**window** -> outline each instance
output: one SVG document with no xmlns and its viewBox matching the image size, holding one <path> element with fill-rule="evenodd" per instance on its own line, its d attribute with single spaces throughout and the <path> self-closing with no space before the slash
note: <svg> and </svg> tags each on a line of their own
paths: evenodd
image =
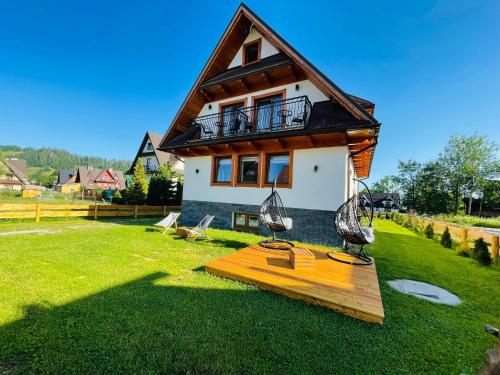
<svg viewBox="0 0 500 375">
<path fill-rule="evenodd" d="M 239 174 L 238 178 L 238 182 L 241 183 L 254 184 L 258 184 L 259 166 L 259 156 L 241 156 L 239 159 L 238 174 Z"/>
<path fill-rule="evenodd" d="M 223 125 L 220 129 L 220 134 L 225 136 L 230 135 L 234 135 L 241 131 L 243 127 L 242 124 L 242 113 L 239 111 L 245 106 L 244 102 L 235 103 L 221 106 L 222 120 L 222 125 Z"/>
<path fill-rule="evenodd" d="M 283 93 L 272 95 L 261 98 L 255 99 L 254 103 L 255 107 L 255 114 L 256 126 L 257 130 L 276 130 L 281 127 L 283 119 L 282 117 L 283 109 L 283 100 L 284 98 Z"/>
<path fill-rule="evenodd" d="M 278 155 L 268 155 L 267 160 L 267 164 L 266 183 L 273 183 L 274 180 L 276 180 L 277 185 L 288 185 L 290 182 L 290 154 L 280 154 Z"/>
<path fill-rule="evenodd" d="M 233 229 L 242 231 L 258 233 L 259 229 L 259 218 L 257 214 L 239 213 L 234 213 Z"/>
<path fill-rule="evenodd" d="M 228 158 L 215 158 L 215 170 L 213 182 L 220 183 L 231 183 L 232 167 L 232 160 L 229 156 Z"/>
<path fill-rule="evenodd" d="M 146 146 L 146 150 L 150 151 L 153 150 L 152 144 L 149 140 Z"/>
<path fill-rule="evenodd" d="M 260 49 L 261 39 L 256 40 L 243 45 L 243 65 L 259 61 L 260 59 Z"/>
</svg>

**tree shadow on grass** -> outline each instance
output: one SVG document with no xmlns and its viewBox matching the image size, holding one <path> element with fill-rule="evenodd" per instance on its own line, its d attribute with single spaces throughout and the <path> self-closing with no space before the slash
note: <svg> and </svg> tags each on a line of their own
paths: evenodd
<svg viewBox="0 0 500 375">
<path fill-rule="evenodd" d="M 295 372 L 312 372 L 308 362 L 318 349 L 301 341 L 301 331 L 312 329 L 311 335 L 320 335 L 320 339 L 327 340 L 327 327 L 346 319 L 322 308 L 309 307 L 299 302 L 253 290 L 193 288 L 161 285 L 168 275 L 164 273 L 154 273 L 145 277 L 61 306 L 51 307 L 36 305 L 27 306 L 22 319 L 0 327 L 0 373 L 204 373 L 264 373 L 273 368 L 291 369 Z M 363 323 L 351 321 L 347 323 L 370 330 L 377 329 Z M 295 317 L 295 323 L 282 317 L 288 314 Z M 315 369 L 330 365 L 328 360 Z"/>
</svg>

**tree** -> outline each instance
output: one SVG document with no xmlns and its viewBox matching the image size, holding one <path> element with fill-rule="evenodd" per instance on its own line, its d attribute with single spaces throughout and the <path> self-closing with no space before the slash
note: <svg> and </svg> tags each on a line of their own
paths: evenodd
<svg viewBox="0 0 500 375">
<path fill-rule="evenodd" d="M 385 193 L 395 193 L 400 191 L 400 185 L 397 178 L 394 176 L 386 176 L 384 177 L 373 184 L 371 190 L 372 192 Z"/>
<path fill-rule="evenodd" d="M 4 176 L 7 172 L 7 168 L 5 166 L 3 158 L 0 157 L 0 176 Z"/>
<path fill-rule="evenodd" d="M 473 251 L 473 257 L 482 264 L 487 266 L 491 264 L 492 260 L 490 255 L 488 249 L 487 245 L 483 238 L 478 238 L 480 239 L 475 240 L 475 243 Z"/>
<path fill-rule="evenodd" d="M 443 247 L 447 248 L 451 248 L 452 246 L 452 241 L 450 232 L 448 227 L 447 226 L 441 236 L 440 242 Z"/>
<path fill-rule="evenodd" d="M 53 186 L 57 179 L 57 176 L 52 175 L 54 174 L 49 175 L 43 174 L 38 177 L 38 181 L 39 185 L 50 188 L 51 187 Z"/>
<path fill-rule="evenodd" d="M 417 192 L 417 184 L 418 176 L 420 172 L 421 168 L 421 164 L 414 160 L 409 160 L 407 161 L 399 161 L 398 169 L 399 171 L 397 178 L 402 190 L 403 194 L 403 205 L 410 210 L 416 210 Z"/>
<path fill-rule="evenodd" d="M 425 228 L 424 230 L 424 234 L 426 238 L 431 239 L 434 237 L 434 231 L 432 226 L 429 222 Z"/>
<path fill-rule="evenodd" d="M 165 205 L 174 203 L 175 199 L 175 186 L 173 178 L 175 178 L 175 174 L 169 162 L 158 167 L 155 172 L 150 181 L 148 192 L 147 199 L 148 204 L 157 205 Z"/>
<path fill-rule="evenodd" d="M 487 180 L 482 190 L 480 206 L 479 215 L 481 215 L 481 207 L 483 204 L 486 208 L 493 209 L 500 209 L 500 180 Z"/>
<path fill-rule="evenodd" d="M 438 160 L 443 166 L 445 170 L 448 187 L 453 197 L 453 208 L 454 214 L 458 213 L 461 195 L 468 198 L 468 207 L 467 211 L 470 215 L 473 194 L 483 190 L 487 180 L 496 172 L 500 169 L 500 162 L 496 157 L 496 151 L 498 147 L 495 143 L 490 141 L 485 137 L 475 134 L 469 137 L 462 135 L 452 136 L 444 150 L 440 155 Z"/>
<path fill-rule="evenodd" d="M 175 197 L 175 203 L 177 204 L 181 204 L 182 200 L 183 192 L 183 177 L 181 176 L 179 176 L 177 183 L 177 187 Z"/>
<path fill-rule="evenodd" d="M 416 195 L 415 208 L 418 213 L 436 214 L 443 213 L 448 213 L 451 207 L 451 198 L 447 188 L 444 169 L 440 164 L 434 161 L 422 165 L 416 179 L 415 193 Z"/>
<path fill-rule="evenodd" d="M 134 166 L 134 170 L 132 178 L 132 181 L 127 188 L 125 196 L 125 200 L 130 204 L 143 204 L 146 199 L 148 188 L 148 186 L 145 180 L 145 175 L 144 168 L 141 162 L 137 162 Z"/>
</svg>

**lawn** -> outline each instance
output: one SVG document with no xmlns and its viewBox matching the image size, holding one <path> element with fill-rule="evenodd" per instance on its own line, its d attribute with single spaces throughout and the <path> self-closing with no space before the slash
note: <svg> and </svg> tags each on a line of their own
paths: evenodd
<svg viewBox="0 0 500 375">
<path fill-rule="evenodd" d="M 210 231 L 212 241 L 191 242 L 162 235 L 150 227 L 151 220 L 94 221 L 81 219 L 40 223 L 0 223 L 0 231 L 43 229 L 46 233 L 0 236 L 0 374 L 19 373 L 102 373 L 281 374 L 361 374 L 378 373 L 397 374 L 438 373 L 443 374 L 474 373 L 482 364 L 485 350 L 494 346 L 494 337 L 483 333 L 483 324 L 498 324 L 500 300 L 500 266 L 484 267 L 390 221 L 380 220 L 375 221 L 377 238 L 369 252 L 376 260 L 386 317 L 384 326 L 370 324 L 346 317 L 327 309 L 309 305 L 239 283 L 221 279 L 203 272 L 203 264 L 261 239 L 254 235 L 215 230 Z M 437 284 L 457 294 L 465 303 L 456 307 L 435 304 L 393 291 L 385 281 L 396 278 L 411 278 Z"/>
<path fill-rule="evenodd" d="M 473 226 L 478 227 L 500 228 L 500 217 L 484 218 L 475 216 L 465 215 L 434 215 L 433 219 L 450 223 L 454 223 L 464 227 Z"/>
</svg>

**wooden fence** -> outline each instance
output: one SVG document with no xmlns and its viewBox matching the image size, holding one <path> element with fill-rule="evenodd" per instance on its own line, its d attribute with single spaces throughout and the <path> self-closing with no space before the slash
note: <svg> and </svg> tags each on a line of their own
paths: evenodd
<svg viewBox="0 0 500 375">
<path fill-rule="evenodd" d="M 100 217 L 132 217 L 136 218 L 139 216 L 165 216 L 171 211 L 176 210 L 180 210 L 180 206 L 161 206 L 139 205 L 110 205 L 88 204 L 0 204 L 0 219 L 33 219 L 38 223 L 43 218 L 50 217 L 54 218 L 61 217 L 92 217 L 96 219 Z"/>
<path fill-rule="evenodd" d="M 459 242 L 465 241 L 471 248 L 474 246 L 473 241 L 482 237 L 487 244 L 493 261 L 497 261 L 499 253 L 499 236 L 488 233 L 479 228 L 464 228 L 450 223 L 438 221 L 411 215 L 400 214 L 408 217 L 408 220 L 412 221 L 413 228 L 417 222 L 422 229 L 429 224 L 432 226 L 435 234 L 441 235 L 447 227 L 448 227 L 452 240 Z"/>
</svg>

